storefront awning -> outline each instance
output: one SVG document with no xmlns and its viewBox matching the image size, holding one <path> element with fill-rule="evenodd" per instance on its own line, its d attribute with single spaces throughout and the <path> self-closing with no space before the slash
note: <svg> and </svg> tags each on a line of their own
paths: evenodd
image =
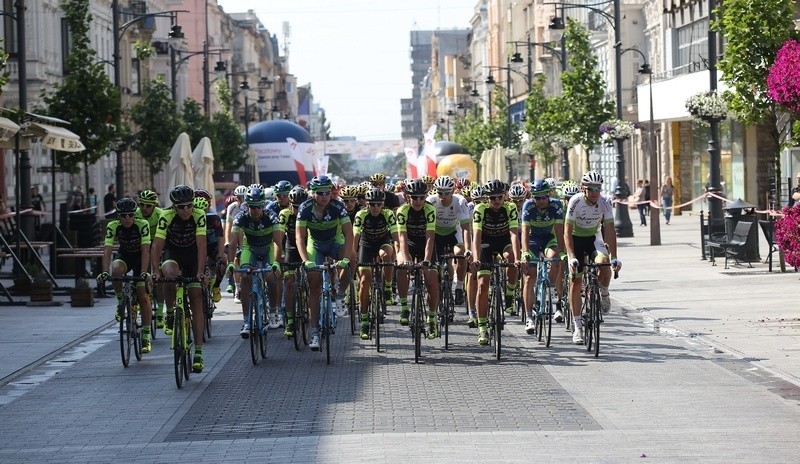
<svg viewBox="0 0 800 464">
<path fill-rule="evenodd" d="M 0 117 L 0 141 L 10 140 L 20 129 L 18 125 L 9 119 L 4 117 Z"/>
<path fill-rule="evenodd" d="M 65 128 L 37 122 L 30 122 L 30 132 L 34 135 L 41 138 L 41 142 L 42 146 L 58 151 L 75 152 L 83 151 L 85 148 L 81 141 L 79 136 Z"/>
</svg>

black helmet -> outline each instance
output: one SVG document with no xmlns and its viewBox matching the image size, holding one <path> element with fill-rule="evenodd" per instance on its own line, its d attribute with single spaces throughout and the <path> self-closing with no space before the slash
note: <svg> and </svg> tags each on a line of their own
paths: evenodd
<svg viewBox="0 0 800 464">
<path fill-rule="evenodd" d="M 177 185 L 171 190 L 169 195 L 170 199 L 173 204 L 182 204 L 189 203 L 193 202 L 194 196 L 194 190 L 190 187 L 186 185 Z"/>
<path fill-rule="evenodd" d="M 137 205 L 133 199 L 125 197 L 127 198 L 123 198 L 116 202 L 116 209 L 118 213 L 132 213 L 136 211 Z"/>
<path fill-rule="evenodd" d="M 368 202 L 383 202 L 385 199 L 385 194 L 382 190 L 373 187 L 366 192 L 365 197 Z"/>
<path fill-rule="evenodd" d="M 501 194 L 505 192 L 505 184 L 499 180 L 495 179 L 487 182 L 483 187 L 483 195 L 490 195 Z"/>
<path fill-rule="evenodd" d="M 289 199 L 292 204 L 297 206 L 305 202 L 308 198 L 308 194 L 306 190 L 300 186 L 295 186 L 289 193 Z"/>
<path fill-rule="evenodd" d="M 414 179 L 407 183 L 405 191 L 410 195 L 422 195 L 427 194 L 428 190 L 427 184 L 421 179 Z"/>
</svg>

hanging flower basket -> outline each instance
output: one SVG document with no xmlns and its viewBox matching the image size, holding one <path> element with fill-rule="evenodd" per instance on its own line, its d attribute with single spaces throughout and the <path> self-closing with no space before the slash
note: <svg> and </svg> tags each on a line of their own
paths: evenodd
<svg viewBox="0 0 800 464">
<path fill-rule="evenodd" d="M 787 110 L 794 113 L 800 112 L 800 42 L 794 39 L 789 39 L 784 42 L 776 54 L 776 58 L 768 73 L 767 78 L 768 95 L 773 101 Z"/>
<path fill-rule="evenodd" d="M 688 111 L 696 121 L 703 123 L 707 123 L 713 120 L 721 121 L 727 117 L 727 105 L 721 96 L 715 91 L 707 91 L 692 96 L 687 99 L 685 105 Z"/>
<path fill-rule="evenodd" d="M 800 208 L 792 207 L 786 207 L 783 211 L 783 216 L 776 220 L 774 224 L 775 242 L 784 253 L 786 263 L 796 267 L 800 266 Z"/>
<path fill-rule="evenodd" d="M 631 122 L 619 119 L 612 119 L 600 125 L 599 130 L 602 135 L 601 136 L 604 142 L 611 143 L 612 141 L 629 139 L 633 134 L 637 126 Z"/>
</svg>

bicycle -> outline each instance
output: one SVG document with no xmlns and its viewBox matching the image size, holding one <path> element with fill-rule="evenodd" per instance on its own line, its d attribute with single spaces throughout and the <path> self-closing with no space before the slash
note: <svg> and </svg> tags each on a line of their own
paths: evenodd
<svg viewBox="0 0 800 464">
<path fill-rule="evenodd" d="M 359 313 L 359 306 L 357 300 L 357 290 L 356 279 L 351 279 L 350 283 L 348 287 L 347 298 L 347 302 L 346 302 L 350 319 L 351 336 L 357 334 L 357 317 Z"/>
<path fill-rule="evenodd" d="M 233 272 L 251 276 L 251 294 L 249 303 L 247 320 L 250 330 L 246 337 L 250 340 L 250 346 L 251 360 L 254 365 L 258 365 L 260 359 L 265 359 L 267 355 L 267 331 L 269 318 L 271 310 L 265 286 L 264 278 L 273 272 L 272 267 L 258 268 L 244 267 L 246 268 L 235 269 Z"/>
<path fill-rule="evenodd" d="M 371 267 L 372 279 L 369 295 L 369 308 L 368 312 L 369 318 L 369 339 L 375 339 L 376 351 L 380 352 L 380 326 L 384 318 L 386 311 L 385 299 L 383 297 L 384 288 L 383 279 L 383 267 L 395 267 L 394 263 L 384 263 L 377 261 L 370 263 L 360 263 L 358 267 Z"/>
<path fill-rule="evenodd" d="M 500 258 L 500 260 L 495 259 L 491 264 L 491 271 L 489 295 L 489 307 L 490 315 L 488 323 L 488 327 L 490 344 L 494 347 L 494 353 L 497 360 L 501 360 L 502 342 L 502 331 L 504 327 L 505 313 L 504 306 L 506 282 L 506 273 L 502 270 L 512 267 L 517 267 L 516 263 L 509 263 Z"/>
<path fill-rule="evenodd" d="M 409 278 L 412 283 L 409 288 L 409 292 L 411 296 L 411 304 L 409 318 L 409 327 L 411 331 L 414 344 L 414 351 L 415 363 L 418 363 L 421 356 L 421 342 L 423 335 L 427 333 L 427 319 L 425 316 L 425 287 L 422 273 L 423 265 L 419 263 L 409 263 L 397 267 L 411 270 Z"/>
<path fill-rule="evenodd" d="M 589 352 L 594 351 L 594 356 L 598 358 L 600 349 L 600 326 L 603 321 L 603 316 L 598 277 L 599 267 L 611 266 L 611 263 L 599 263 L 587 262 L 585 270 L 583 274 L 583 281 L 581 316 L 583 322 L 584 338 L 584 342 Z M 614 271 L 614 278 L 618 278 L 618 271 Z"/>
<path fill-rule="evenodd" d="M 437 322 L 440 336 L 444 333 L 445 345 L 445 349 L 449 349 L 449 324 L 454 321 L 455 311 L 455 305 L 452 293 L 452 277 L 448 261 L 452 259 L 459 260 L 466 260 L 466 256 L 448 253 L 441 256 L 438 266 L 442 270 L 440 276 L 440 299 L 437 311 Z"/>
<path fill-rule="evenodd" d="M 192 366 L 192 362 L 191 357 L 194 344 L 193 342 L 191 328 L 191 310 L 189 298 L 184 298 L 185 294 L 185 286 L 190 283 L 199 282 L 196 277 L 187 278 L 181 277 L 175 278 L 164 278 L 156 280 L 159 283 L 172 283 L 177 284 L 175 305 L 173 311 L 173 319 L 171 339 L 171 348 L 173 351 L 173 359 L 174 373 L 177 387 L 182 388 L 184 380 L 189 380 Z"/>
<path fill-rule="evenodd" d="M 121 303 L 122 310 L 119 322 L 119 332 L 120 350 L 123 366 L 128 367 L 130 363 L 130 357 L 132 349 L 137 361 L 141 361 L 142 357 L 141 346 L 142 348 L 142 331 L 143 325 L 141 315 L 141 310 L 136 299 L 135 289 L 133 284 L 144 281 L 141 277 L 127 276 L 119 277 L 108 277 L 102 280 L 105 282 L 123 282 L 123 299 Z"/>
<path fill-rule="evenodd" d="M 322 291 L 320 298 L 319 323 L 318 323 L 321 337 L 325 339 L 326 359 L 326 363 L 330 365 L 330 336 L 335 333 L 336 321 L 335 311 L 333 311 L 332 290 L 329 275 L 331 271 L 335 271 L 337 267 L 335 263 L 327 262 L 323 264 L 306 269 L 310 271 L 322 272 Z"/>
<path fill-rule="evenodd" d="M 547 258 L 541 252 L 538 258 L 534 258 L 529 262 L 536 263 L 537 269 L 537 277 L 535 289 L 534 309 L 535 313 L 535 326 L 538 342 L 545 341 L 545 346 L 549 347 L 551 342 L 553 311 L 552 310 L 554 289 L 549 276 L 549 270 L 552 262 L 560 262 L 560 258 Z"/>
<path fill-rule="evenodd" d="M 282 270 L 287 271 L 295 270 L 295 280 L 294 284 L 295 290 L 293 302 L 293 335 L 292 337 L 295 348 L 298 352 L 301 348 L 300 342 L 307 346 L 309 342 L 309 337 L 308 294 L 308 282 L 306 272 L 302 263 L 286 263 L 282 265 Z"/>
<path fill-rule="evenodd" d="M 566 262 L 566 255 L 565 253 L 561 260 L 564 261 L 562 277 L 562 293 L 561 298 L 563 319 L 564 317 L 565 330 L 569 333 L 572 329 L 572 315 L 570 298 L 569 294 L 570 276 L 569 267 Z"/>
<path fill-rule="evenodd" d="M 216 308 L 215 302 L 213 300 L 212 293 L 208 285 L 204 285 L 202 289 L 203 312 L 205 324 L 204 325 L 204 342 L 212 336 L 211 324 L 211 319 L 213 318 L 213 314 Z M 205 273 L 210 282 L 211 273 L 212 269 L 206 264 Z"/>
</svg>

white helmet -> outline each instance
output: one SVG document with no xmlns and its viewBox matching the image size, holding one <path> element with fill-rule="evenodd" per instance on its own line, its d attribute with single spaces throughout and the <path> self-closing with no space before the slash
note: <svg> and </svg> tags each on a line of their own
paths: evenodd
<svg viewBox="0 0 800 464">
<path fill-rule="evenodd" d="M 455 183 L 451 176 L 444 175 L 437 178 L 434 183 L 434 187 L 439 191 L 451 191 L 455 189 Z"/>
<path fill-rule="evenodd" d="M 582 184 L 588 184 L 599 185 L 603 183 L 603 177 L 599 172 L 595 171 L 588 171 L 582 176 L 581 181 Z"/>
<path fill-rule="evenodd" d="M 275 192 L 274 188 L 270 187 L 266 188 L 264 191 L 266 197 L 266 201 L 274 201 L 276 198 Z"/>
<path fill-rule="evenodd" d="M 518 199 L 525 198 L 527 194 L 526 188 L 520 183 L 515 183 L 510 186 L 509 192 L 509 196 L 514 199 Z"/>
<path fill-rule="evenodd" d="M 233 194 L 236 196 L 242 196 L 246 195 L 247 191 L 247 187 L 243 185 L 238 185 L 234 190 Z"/>
<path fill-rule="evenodd" d="M 557 181 L 555 178 L 549 177 L 545 179 L 545 181 L 551 189 L 555 189 L 557 186 Z"/>
</svg>

